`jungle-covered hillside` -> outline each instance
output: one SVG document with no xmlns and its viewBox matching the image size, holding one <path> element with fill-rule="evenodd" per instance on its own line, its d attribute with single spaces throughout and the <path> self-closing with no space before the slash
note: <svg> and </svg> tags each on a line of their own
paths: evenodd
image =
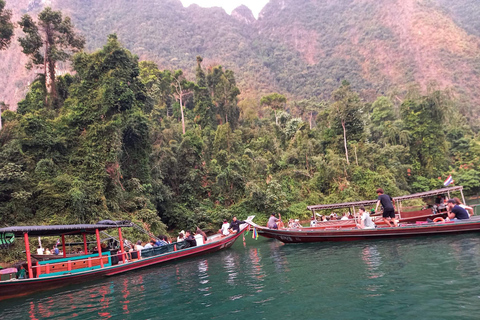
<svg viewBox="0 0 480 320">
<path fill-rule="evenodd" d="M 448 174 L 471 195 L 480 191 L 480 148 L 477 124 L 463 112 L 457 94 L 437 86 L 408 85 L 403 94 L 392 92 L 366 99 L 355 85 L 356 78 L 342 80 L 325 97 L 293 98 L 284 91 L 271 91 L 258 98 L 240 99 L 242 94 L 235 70 L 219 64 L 206 64 L 201 55 L 185 57 L 186 70 L 162 67 L 157 62 L 143 59 L 127 48 L 116 34 L 106 35 L 99 50 L 82 50 L 92 40 L 81 34 L 65 12 L 47 8 L 35 15 L 24 15 L 18 23 L 15 40 L 23 50 L 25 58 L 39 73 L 15 111 L 3 109 L 0 136 L 0 225 L 31 224 L 56 224 L 93 222 L 103 219 L 126 219 L 134 221 L 157 234 L 170 230 L 197 227 L 216 231 L 222 219 L 255 214 L 261 223 L 273 212 L 280 212 L 284 217 L 301 218 L 308 217 L 307 205 L 376 198 L 375 190 L 380 187 L 393 196 L 439 188 Z M 70 72 L 59 74 L 58 67 L 70 61 Z"/>
<path fill-rule="evenodd" d="M 240 7 L 229 16 L 222 8 L 202 8 L 196 5 L 184 8 L 179 0 L 119 0 L 105 1 L 53 0 L 48 2 L 37 0 L 6 1 L 17 20 L 25 13 L 36 15 L 42 10 L 46 3 L 70 16 L 75 26 L 87 39 L 86 47 L 89 52 L 101 48 L 109 34 L 116 33 L 123 45 L 144 60 L 154 61 L 163 69 L 182 69 L 190 80 L 194 79 L 195 67 L 192 63 L 199 54 L 205 59 L 205 67 L 221 65 L 235 72 L 238 85 L 242 92 L 241 98 L 250 97 L 259 99 L 270 92 L 280 92 L 294 99 L 317 97 L 328 100 L 332 92 L 346 79 L 365 101 L 373 102 L 378 95 L 392 94 L 405 95 L 411 85 L 419 84 L 423 94 L 432 83 L 439 89 L 451 89 L 457 100 L 457 107 L 470 118 L 477 118 L 480 87 L 479 28 L 477 16 L 480 11 L 480 2 L 471 0 L 448 1 L 439 0 L 271 0 L 265 7 L 256 21 L 247 7 Z M 0 86 L 6 88 L 0 96 L 12 109 L 16 109 L 16 103 L 24 97 L 34 76 L 22 67 L 21 50 L 15 41 L 10 49 L 0 54 Z M 68 72 L 68 66 L 62 66 L 61 71 Z"/>
</svg>

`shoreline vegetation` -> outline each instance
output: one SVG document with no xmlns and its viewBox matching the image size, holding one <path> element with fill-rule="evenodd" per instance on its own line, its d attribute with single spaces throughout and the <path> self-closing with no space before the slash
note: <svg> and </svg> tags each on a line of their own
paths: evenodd
<svg viewBox="0 0 480 320">
<path fill-rule="evenodd" d="M 391 196 L 437 189 L 450 174 L 468 195 L 480 192 L 480 143 L 477 125 L 472 125 L 459 110 L 455 98 L 446 91 L 431 89 L 425 93 L 414 87 L 400 97 L 396 94 L 378 96 L 373 103 L 362 100 L 347 80 L 342 81 L 327 100 L 315 99 L 297 100 L 281 93 L 274 92 L 259 99 L 240 99 L 234 72 L 219 65 L 204 66 L 202 56 L 191 62 L 196 68 L 195 79 L 188 79 L 182 70 L 161 70 L 154 62 L 143 61 L 123 47 L 116 35 L 110 35 L 104 47 L 92 53 L 82 51 L 83 38 L 77 34 L 69 18 L 56 11 L 44 9 L 38 18 L 22 17 L 23 38 L 20 43 L 40 73 L 15 112 L 3 109 L 0 136 L 0 226 L 47 224 L 91 223 L 104 219 L 131 220 L 156 235 L 172 230 L 192 229 L 217 230 L 223 219 L 230 219 L 234 215 L 242 219 L 254 213 L 258 224 L 264 223 L 272 212 L 279 212 L 286 221 L 290 218 L 309 219 L 308 204 L 334 203 L 376 198 L 375 190 L 380 186 Z M 59 26 L 49 45 L 52 50 L 44 58 L 44 42 L 34 42 L 44 36 L 45 26 L 57 22 Z M 15 245 L 13 250 L 0 250 L 0 260 L 11 261 L 22 258 L 19 246 Z M 57 62 L 71 60 L 72 72 L 59 76 L 53 72 Z M 145 235 L 134 230 L 124 236 L 130 239 L 145 239 Z"/>
</svg>

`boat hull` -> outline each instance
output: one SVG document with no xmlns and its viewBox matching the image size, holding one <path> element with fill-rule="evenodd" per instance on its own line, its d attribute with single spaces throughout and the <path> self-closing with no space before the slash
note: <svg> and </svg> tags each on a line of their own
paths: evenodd
<svg viewBox="0 0 480 320">
<path fill-rule="evenodd" d="M 116 265 L 99 269 L 57 276 L 48 277 L 6 281 L 0 282 L 0 300 L 3 300 L 28 295 L 36 292 L 53 289 L 70 285 L 82 283 L 139 269 L 172 261 L 210 253 L 231 247 L 238 238 L 242 235 L 246 228 L 243 228 L 241 232 L 228 236 L 207 244 L 171 252 L 151 257 L 143 258 L 139 260 Z"/>
<path fill-rule="evenodd" d="M 273 238 L 281 241 L 285 243 L 296 243 L 337 241 L 352 241 L 376 239 L 423 236 L 427 235 L 446 234 L 452 234 L 468 232 L 480 232 L 480 219 L 471 219 L 466 221 L 439 223 L 432 223 L 416 225 L 409 225 L 397 227 L 382 227 L 374 229 L 347 229 L 343 228 L 335 230 L 302 230 L 298 229 L 294 230 L 276 230 L 263 227 L 255 226 L 259 235 L 269 238 Z"/>
</svg>

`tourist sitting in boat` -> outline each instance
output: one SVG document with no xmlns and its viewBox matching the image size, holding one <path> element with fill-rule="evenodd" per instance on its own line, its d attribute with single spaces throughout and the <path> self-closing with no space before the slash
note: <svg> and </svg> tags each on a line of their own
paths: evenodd
<svg viewBox="0 0 480 320">
<path fill-rule="evenodd" d="M 354 219 L 354 217 L 350 211 L 348 217 L 349 221 L 350 219 Z"/>
<path fill-rule="evenodd" d="M 45 249 L 45 254 L 47 255 L 51 255 L 51 252 L 48 247 Z"/>
<path fill-rule="evenodd" d="M 106 243 L 101 243 L 101 251 L 104 252 L 109 252 L 110 250 Z"/>
<path fill-rule="evenodd" d="M 230 234 L 231 233 L 230 226 L 230 225 L 226 219 L 224 219 L 223 222 L 221 229 L 219 229 L 218 233 L 223 234 L 221 235 L 226 236 Z"/>
<path fill-rule="evenodd" d="M 230 224 L 230 228 L 234 234 L 240 231 L 240 225 L 246 222 L 238 220 L 237 219 L 235 215 L 232 219 L 232 222 Z"/>
<path fill-rule="evenodd" d="M 205 244 L 208 240 L 208 238 L 204 231 L 202 230 L 198 227 L 197 226 L 196 232 L 195 232 L 197 236 L 198 234 L 201 235 L 203 237 L 203 241 Z"/>
<path fill-rule="evenodd" d="M 152 239 L 152 240 L 145 245 L 144 248 L 145 249 L 153 248 L 155 245 L 155 240 Z"/>
<path fill-rule="evenodd" d="M 321 215 L 320 220 L 320 222 L 326 222 L 327 221 L 327 217 L 325 215 Z"/>
<path fill-rule="evenodd" d="M 44 253 L 44 249 L 40 246 L 38 246 L 37 251 L 38 256 L 39 255 L 43 255 Z"/>
<path fill-rule="evenodd" d="M 185 246 L 184 248 L 194 247 L 198 245 L 197 244 L 196 241 L 194 237 L 188 229 L 186 232 L 185 230 Z"/>
<path fill-rule="evenodd" d="M 372 220 L 369 214 L 365 209 L 364 207 L 360 207 L 359 209 L 360 219 L 360 223 L 356 226 L 360 229 L 374 229 L 376 226 L 374 222 Z"/>
<path fill-rule="evenodd" d="M 281 220 L 281 216 L 279 213 L 279 218 L 276 218 L 276 214 L 274 213 L 272 213 L 268 221 L 267 226 L 269 228 L 274 229 L 278 229 L 277 221 Z"/>
<path fill-rule="evenodd" d="M 59 253 L 60 253 L 57 245 L 54 246 L 54 250 L 53 250 L 55 255 L 59 255 Z"/>
<path fill-rule="evenodd" d="M 138 240 L 134 248 L 135 251 L 140 251 L 144 249 L 143 244 L 142 246 L 142 241 L 140 240 Z"/>
<path fill-rule="evenodd" d="M 348 220 L 349 219 L 347 213 L 345 212 L 340 220 Z"/>
<path fill-rule="evenodd" d="M 302 226 L 300 224 L 298 219 L 289 219 L 288 229 L 289 228 L 301 228 Z"/>
<path fill-rule="evenodd" d="M 165 240 L 166 236 L 162 235 L 160 235 L 159 234 L 158 239 L 155 243 L 155 246 L 160 247 L 158 246 L 163 246 L 168 245 L 168 241 Z"/>
<path fill-rule="evenodd" d="M 312 216 L 311 219 L 310 223 L 310 227 L 315 227 L 317 222 L 314 216 Z"/>
<path fill-rule="evenodd" d="M 470 216 L 474 215 L 474 211 L 473 208 L 462 203 L 459 198 L 455 197 L 452 199 L 454 200 L 456 205 L 458 205 L 463 208 L 468 212 Z"/>
<path fill-rule="evenodd" d="M 177 238 L 177 242 L 181 242 L 184 241 L 184 235 L 183 231 L 181 232 L 180 232 Z"/>
<path fill-rule="evenodd" d="M 16 278 L 19 279 L 25 279 L 26 277 L 26 271 L 24 267 L 22 266 L 24 265 L 20 265 L 20 266 L 19 270 L 17 267 L 18 272 L 17 270 Z"/>
<path fill-rule="evenodd" d="M 454 199 L 449 199 L 447 202 L 447 216 L 448 216 L 447 220 L 465 220 L 470 218 L 470 216 L 466 210 L 459 205 L 458 205 Z"/>
</svg>

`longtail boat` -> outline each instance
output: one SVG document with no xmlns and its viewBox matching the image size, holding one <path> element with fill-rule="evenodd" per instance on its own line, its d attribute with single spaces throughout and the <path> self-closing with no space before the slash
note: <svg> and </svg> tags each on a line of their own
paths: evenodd
<svg viewBox="0 0 480 320">
<path fill-rule="evenodd" d="M 350 241 L 389 238 L 410 237 L 426 235 L 447 234 L 454 234 L 466 232 L 480 232 L 480 216 L 476 216 L 466 220 L 435 222 L 420 222 L 405 224 L 401 224 L 397 227 L 378 227 L 374 229 L 341 228 L 335 229 L 316 229 L 312 228 L 292 229 L 272 229 L 260 226 L 252 222 L 249 222 L 257 231 L 259 235 L 269 238 L 273 238 L 281 241 L 287 243 L 321 242 L 328 241 Z"/>
<path fill-rule="evenodd" d="M 402 201 L 424 198 L 440 195 L 445 195 L 450 198 L 452 192 L 460 192 L 463 201 L 465 202 L 461 186 L 456 186 L 394 198 L 397 208 L 396 216 L 400 223 L 398 227 L 387 227 L 382 218 L 376 219 L 377 229 L 357 229 L 358 218 L 346 220 L 338 220 L 323 222 L 317 222 L 315 227 L 287 228 L 271 229 L 267 227 L 260 226 L 250 221 L 249 224 L 256 228 L 258 235 L 279 240 L 285 243 L 319 242 L 326 241 L 347 241 L 386 238 L 395 238 L 405 236 L 415 236 L 448 233 L 455 233 L 480 231 L 480 215 L 463 221 L 444 221 L 446 214 L 446 209 L 441 205 L 410 212 L 402 211 Z M 350 208 L 354 214 L 360 206 L 374 206 L 378 200 L 361 201 L 336 204 L 318 205 L 306 207 L 315 215 L 316 211 L 343 208 Z M 432 221 L 439 219 L 438 224 Z"/>
<path fill-rule="evenodd" d="M 40 226 L 24 226 L 0 228 L 0 234 L 13 234 L 17 237 L 24 237 L 27 264 L 25 279 L 19 279 L 12 275 L 10 279 L 0 281 L 0 300 L 27 295 L 36 292 L 84 282 L 104 277 L 111 276 L 170 261 L 213 252 L 231 247 L 234 243 L 243 233 L 248 225 L 242 223 L 240 232 L 225 236 L 218 234 L 210 236 L 204 244 L 184 249 L 185 241 L 142 250 L 138 252 L 125 252 L 123 242 L 121 229 L 133 226 L 127 221 L 101 221 L 95 224 Z M 60 259 L 33 262 L 31 258 L 29 236 L 61 236 L 64 256 Z M 98 250 L 98 253 L 88 254 L 86 235 L 96 235 L 97 248 L 101 248 L 100 232 L 109 229 L 118 229 L 120 247 L 118 251 L 106 251 Z M 65 236 L 83 236 L 85 254 L 72 257 L 66 257 Z M 250 216 L 246 221 L 251 221 L 254 216 Z"/>
<path fill-rule="evenodd" d="M 449 198 L 455 192 L 459 192 L 464 204 L 465 202 L 462 186 L 457 186 L 453 187 L 450 187 L 418 193 L 393 198 L 396 204 L 396 219 L 401 223 L 407 223 L 419 221 L 424 221 L 428 219 L 432 220 L 438 217 L 446 218 L 446 208 L 442 202 L 440 205 L 432 205 L 427 208 L 423 207 L 419 210 L 405 211 L 402 205 L 404 201 L 415 199 L 419 199 L 433 197 L 439 195 L 444 195 Z M 317 216 L 319 211 L 325 210 L 346 209 L 350 210 L 354 215 L 359 207 L 368 207 L 375 206 L 378 200 L 366 200 L 362 201 L 332 204 L 325 204 L 308 206 L 307 209 L 311 211 L 313 218 Z M 356 223 L 355 219 L 348 220 L 315 221 L 315 226 L 310 227 L 316 229 L 345 228 L 350 228 L 355 227 Z M 377 225 L 382 226 L 387 226 L 380 215 L 371 215 Z"/>
</svg>

